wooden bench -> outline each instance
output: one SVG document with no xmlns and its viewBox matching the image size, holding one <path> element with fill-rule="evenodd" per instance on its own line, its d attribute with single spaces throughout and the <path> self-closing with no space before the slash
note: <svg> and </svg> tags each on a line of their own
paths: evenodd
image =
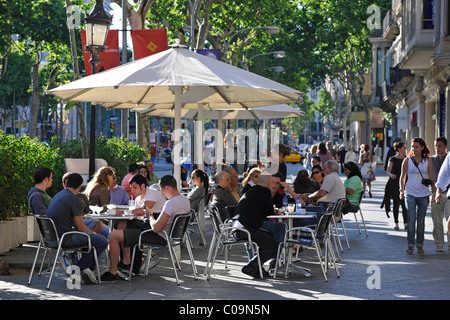
<svg viewBox="0 0 450 320">
<path fill-rule="evenodd" d="M 70 172 L 79 173 L 83 178 L 83 186 L 86 186 L 88 182 L 89 176 L 89 159 L 87 158 L 66 158 L 65 160 L 65 164 L 66 172 Z M 97 158 L 95 160 L 95 172 L 99 169 L 104 166 L 107 166 L 107 162 L 103 159 Z"/>
</svg>

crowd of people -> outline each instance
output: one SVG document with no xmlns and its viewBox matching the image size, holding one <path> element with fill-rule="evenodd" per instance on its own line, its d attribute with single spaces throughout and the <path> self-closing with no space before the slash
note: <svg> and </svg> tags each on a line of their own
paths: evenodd
<svg viewBox="0 0 450 320">
<path fill-rule="evenodd" d="M 128 172 L 119 186 L 114 168 L 108 167 L 100 168 L 81 193 L 82 177 L 77 173 L 66 173 L 62 181 L 64 189 L 52 199 L 45 191 L 52 185 L 52 171 L 47 168 L 37 168 L 34 175 L 36 185 L 29 191 L 28 202 L 31 213 L 48 216 L 53 219 L 59 234 L 74 229 L 87 232 L 99 256 L 109 244 L 110 264 L 109 269 L 102 277 L 101 281 L 115 281 L 119 279 L 117 273 L 119 269 L 139 271 L 143 256 L 137 255 L 135 261 L 130 261 L 130 248 L 136 244 L 142 231 L 151 228 L 153 232 L 146 234 L 147 240 L 162 244 L 167 240 L 162 230 L 168 231 L 176 215 L 198 209 L 199 204 L 211 194 L 211 205 L 217 207 L 222 221 L 233 220 L 234 225 L 246 228 L 259 247 L 259 258 L 262 264 L 276 258 L 278 244 L 284 240 L 285 225 L 266 217 L 281 212 L 287 198 L 292 202 L 300 201 L 302 206 L 328 206 L 343 198 L 348 198 L 344 213 L 357 211 L 367 186 L 371 198 L 371 181 L 375 180 L 374 171 L 362 170 L 365 165 L 373 163 L 372 154 L 366 145 L 362 145 L 358 160 L 354 152 L 341 147 L 338 151 L 321 142 L 308 152 L 306 169 L 299 170 L 292 184 L 286 182 L 287 169 L 285 159 L 291 148 L 281 144 L 274 147 L 271 153 L 270 169 L 278 168 L 276 174 L 259 163 L 248 168 L 241 182 L 234 166 L 226 165 L 212 178 L 201 169 L 192 170 L 190 178 L 191 190 L 185 196 L 179 192 L 179 184 L 172 175 L 167 175 L 159 179 L 153 172 L 154 162 L 146 161 L 144 165 L 130 164 Z M 393 200 L 394 228 L 399 231 L 399 213 L 401 208 L 405 228 L 407 232 L 407 253 L 411 254 L 416 246 L 418 253 L 423 253 L 424 231 L 424 219 L 431 195 L 431 212 L 434 226 L 433 235 L 438 252 L 443 250 L 445 229 L 449 230 L 450 224 L 445 228 L 444 223 L 449 220 L 450 202 L 445 194 L 449 185 L 450 159 L 446 157 L 447 139 L 440 137 L 435 142 L 436 155 L 432 156 L 424 140 L 420 138 L 413 138 L 409 154 L 405 142 L 396 141 L 386 162 L 386 172 L 389 177 L 382 204 L 388 217 Z M 89 206 L 98 206 L 106 210 L 109 204 L 127 205 L 130 199 L 134 199 L 136 209 L 131 213 L 140 219 L 124 220 L 115 224 L 112 232 L 101 220 L 94 219 L 84 220 L 83 215 L 89 212 Z M 73 257 L 62 257 L 61 264 L 73 263 L 79 266 L 85 283 L 97 283 L 93 270 L 94 258 L 92 252 L 78 260 Z M 252 256 L 249 262 L 242 269 L 242 273 L 259 278 L 257 257 Z M 73 236 L 65 246 L 77 246 L 87 239 Z M 339 171 L 345 173 L 346 179 L 342 182 Z M 237 232 L 236 237 L 245 236 Z"/>
</svg>

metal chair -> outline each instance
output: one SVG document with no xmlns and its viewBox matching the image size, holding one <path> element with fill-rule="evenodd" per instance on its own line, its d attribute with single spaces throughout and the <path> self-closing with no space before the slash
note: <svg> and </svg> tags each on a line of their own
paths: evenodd
<svg viewBox="0 0 450 320">
<path fill-rule="evenodd" d="M 330 224 L 333 219 L 333 213 L 327 212 L 320 217 L 318 223 L 314 229 L 306 227 L 296 227 L 286 231 L 284 242 L 280 243 L 278 249 L 276 262 L 273 276 L 276 277 L 279 264 L 280 266 L 282 248 L 284 251 L 284 260 L 286 263 L 285 277 L 287 277 L 292 263 L 292 259 L 291 248 L 295 245 L 300 245 L 309 248 L 315 248 L 326 283 L 328 281 L 327 274 L 329 257 L 330 255 L 338 278 L 340 275 L 337 267 L 335 255 L 331 247 L 330 234 L 329 230 Z M 322 258 L 321 244 L 324 244 L 324 262 Z"/>
<path fill-rule="evenodd" d="M 348 250 L 352 249 L 351 248 L 348 239 L 344 222 L 342 210 L 346 200 L 345 198 L 340 198 L 335 204 L 331 210 L 333 213 L 334 218 L 332 222 L 332 226 L 333 226 L 332 230 L 332 234 L 333 238 L 338 240 L 339 248 L 340 246 L 340 251 L 343 252 L 343 250 L 338 229 L 338 223 L 341 225 L 346 242 Z"/>
<path fill-rule="evenodd" d="M 199 203 L 197 210 L 191 209 L 190 213 L 191 215 L 191 223 L 195 220 L 198 226 L 199 232 L 204 248 L 206 248 L 207 244 L 205 232 L 204 228 L 203 229 L 200 225 L 200 222 L 201 224 L 199 216 L 200 210 L 205 210 L 204 203 L 205 203 L 205 199 L 202 199 Z M 204 227 L 204 223 L 203 222 L 203 227 Z"/>
<path fill-rule="evenodd" d="M 225 254 L 225 268 L 227 268 L 228 252 L 228 247 L 233 245 L 240 244 L 246 245 L 248 250 L 251 250 L 252 255 L 254 255 L 256 250 L 258 262 L 259 271 L 261 279 L 263 278 L 262 267 L 259 256 L 259 248 L 257 244 L 251 240 L 251 236 L 248 230 L 242 228 L 232 227 L 228 224 L 221 224 L 219 209 L 214 209 L 215 206 L 211 206 L 210 217 L 214 232 L 212 238 L 204 273 L 207 280 L 209 280 L 217 254 L 219 248 L 222 244 Z M 239 240 L 234 236 L 237 231 L 243 232 L 248 238 Z"/>
<path fill-rule="evenodd" d="M 98 283 L 101 284 L 100 273 L 96 249 L 91 244 L 90 236 L 85 233 L 77 231 L 72 231 L 64 233 L 60 238 L 58 235 L 56 227 L 53 220 L 50 217 L 35 215 L 36 220 L 38 225 L 41 237 L 36 253 L 30 274 L 28 283 L 30 286 L 35 267 L 41 248 L 45 248 L 44 256 L 42 260 L 38 276 L 41 275 L 43 265 L 47 253 L 50 249 L 49 262 L 50 267 L 50 258 L 52 249 L 57 249 L 49 279 L 47 289 L 49 289 L 58 259 L 60 253 L 66 254 L 75 252 L 84 254 L 88 254 L 93 250 L 96 267 Z M 87 237 L 88 241 L 88 245 L 67 248 L 62 246 L 66 237 L 75 234 L 80 234 Z"/>
<path fill-rule="evenodd" d="M 358 209 L 356 210 L 350 210 L 347 212 L 351 212 L 354 214 L 355 220 L 356 223 L 358 228 L 359 234 L 361 234 L 361 230 L 359 225 L 356 213 L 359 211 L 360 213 L 361 219 L 365 228 L 366 236 L 368 236 L 368 232 L 363 215 L 361 208 L 361 202 L 364 195 L 364 192 L 362 192 L 359 199 L 358 204 Z"/>
<path fill-rule="evenodd" d="M 145 242 L 142 238 L 147 232 L 155 232 L 151 229 L 145 230 L 140 234 L 138 243 L 133 248 L 132 257 L 131 261 L 134 261 L 135 254 L 137 249 L 141 251 L 147 250 L 147 257 L 144 268 L 144 276 L 147 276 L 150 264 L 152 250 L 155 248 L 167 248 L 169 252 L 176 279 L 177 285 L 179 285 L 179 281 L 177 269 L 181 270 L 181 266 L 173 247 L 180 246 L 189 240 L 187 234 L 187 229 L 191 215 L 190 213 L 176 215 L 174 219 L 168 235 L 164 230 L 167 241 L 165 245 L 154 244 L 149 242 Z M 197 278 L 197 271 L 190 243 L 186 243 L 186 247 L 188 251 L 191 264 L 194 274 L 195 281 Z M 132 268 L 130 265 L 129 280 L 131 282 L 132 272 Z M 176 260 L 177 266 L 174 265 Z"/>
</svg>

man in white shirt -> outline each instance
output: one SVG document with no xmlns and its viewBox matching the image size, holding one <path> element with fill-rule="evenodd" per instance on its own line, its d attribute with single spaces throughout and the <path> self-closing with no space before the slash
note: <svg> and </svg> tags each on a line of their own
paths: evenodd
<svg viewBox="0 0 450 320">
<path fill-rule="evenodd" d="M 158 213 L 162 211 L 166 201 L 165 197 L 157 190 L 147 188 L 147 182 L 145 177 L 140 174 L 135 174 L 129 181 L 132 194 L 135 198 L 136 207 L 131 213 L 139 218 L 128 221 L 124 220 L 119 222 L 117 229 L 110 233 L 109 238 L 108 236 L 110 247 L 110 270 L 113 270 L 115 276 L 117 276 L 117 268 L 124 269 L 129 269 L 129 266 L 131 258 L 131 246 L 123 246 L 123 255 L 122 260 L 119 264 L 120 248 L 120 244 L 124 242 L 124 233 L 126 233 L 130 230 L 136 230 L 140 233 L 142 230 L 141 226 L 146 223 L 142 219 L 147 213 L 147 209 Z M 138 251 L 134 261 L 135 261 L 133 270 L 138 271 L 142 260 L 142 253 Z M 106 281 L 110 281 L 115 278 L 117 281 L 118 277 L 105 277 Z"/>
<path fill-rule="evenodd" d="M 448 152 L 446 157 L 440 169 L 436 184 L 437 189 L 436 196 L 435 200 L 437 204 L 442 204 L 444 201 L 443 197 L 447 197 L 450 195 L 447 195 L 443 194 L 447 191 L 447 187 L 450 183 L 450 152 Z M 448 219 L 447 224 L 447 232 L 449 232 L 450 234 L 450 219 Z M 449 205 L 450 201 L 446 201 L 446 205 Z"/>
<path fill-rule="evenodd" d="M 441 203 L 436 203 L 432 198 L 431 205 L 431 215 L 433 223 L 433 238 L 435 242 L 437 251 L 440 252 L 444 251 L 444 224 L 443 222 L 448 220 L 450 216 L 450 202 L 446 197 L 442 197 Z M 447 156 L 447 139 L 444 137 L 438 137 L 435 141 L 434 147 L 436 152 L 437 153 L 429 158 L 433 161 L 434 177 L 436 181 L 437 181 L 442 164 L 444 163 Z M 447 241 L 450 245 L 450 237 L 447 233 Z"/>
<path fill-rule="evenodd" d="M 148 232 L 143 237 L 143 241 L 150 242 L 156 244 L 165 245 L 167 240 L 163 231 L 169 232 L 173 221 L 176 215 L 190 212 L 190 203 L 188 199 L 179 193 L 176 180 L 173 176 L 167 175 L 162 178 L 159 183 L 162 195 L 169 199 L 164 205 L 157 218 L 154 215 L 155 211 L 146 207 L 135 209 L 133 213 L 137 210 L 142 210 L 143 214 L 148 215 L 148 221 L 142 224 L 137 228 L 121 230 L 116 230 L 111 233 L 109 238 L 110 250 L 110 270 L 102 276 L 102 281 L 115 281 L 119 279 L 117 271 L 120 249 L 120 244 L 129 249 L 135 245 L 138 241 L 140 233 L 144 230 L 151 228 L 154 232 Z M 124 255 L 123 263 L 128 266 L 131 258 Z M 133 183 L 133 177 L 129 182 Z"/>
<path fill-rule="evenodd" d="M 325 176 L 320 189 L 310 195 L 300 195 L 303 201 L 308 201 L 315 200 L 327 202 L 333 202 L 333 203 L 346 196 L 345 191 L 345 187 L 338 174 L 339 172 L 339 165 L 337 161 L 333 160 L 330 160 L 325 162 L 323 173 Z"/>
</svg>

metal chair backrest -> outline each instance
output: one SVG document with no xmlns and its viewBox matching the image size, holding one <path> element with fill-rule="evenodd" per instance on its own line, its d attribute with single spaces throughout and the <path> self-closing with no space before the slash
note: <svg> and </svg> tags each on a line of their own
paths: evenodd
<svg viewBox="0 0 450 320">
<path fill-rule="evenodd" d="M 337 200 L 335 204 L 330 212 L 332 212 L 334 216 L 338 218 L 342 216 L 343 207 L 346 201 L 347 201 L 346 198 L 342 198 L 338 200 Z"/>
<path fill-rule="evenodd" d="M 364 196 L 364 191 L 362 191 L 359 198 L 358 202 L 360 206 L 362 200 Z"/>
<path fill-rule="evenodd" d="M 221 226 L 220 216 L 218 208 L 216 206 L 212 205 L 211 207 L 210 214 L 211 222 L 213 227 L 214 233 L 218 236 L 220 235 L 221 231 L 220 224 Z"/>
<path fill-rule="evenodd" d="M 44 246 L 58 248 L 59 238 L 56 227 L 53 220 L 51 218 L 44 216 L 35 215 L 36 220 L 40 231 L 42 241 L 43 241 Z"/>
<path fill-rule="evenodd" d="M 227 206 L 225 207 L 226 215 L 228 220 L 232 220 L 235 215 L 236 207 L 237 206 Z"/>
<path fill-rule="evenodd" d="M 332 218 L 333 218 L 333 213 L 326 213 L 322 215 L 319 220 L 316 227 L 316 238 L 324 237 L 324 236 L 327 231 Z"/>
<path fill-rule="evenodd" d="M 186 231 L 191 217 L 191 213 L 186 213 L 184 214 L 179 214 L 175 217 L 170 230 L 169 235 L 169 239 L 176 242 L 183 242 Z"/>
</svg>

